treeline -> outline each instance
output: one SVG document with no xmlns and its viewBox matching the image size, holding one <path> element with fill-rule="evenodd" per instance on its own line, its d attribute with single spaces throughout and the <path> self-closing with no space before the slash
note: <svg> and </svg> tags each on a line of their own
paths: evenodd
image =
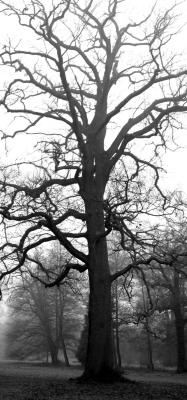
<svg viewBox="0 0 187 400">
<path fill-rule="evenodd" d="M 114 343 L 116 367 L 121 370 L 122 367 L 141 367 L 153 370 L 157 368 L 176 368 L 179 373 L 187 369 L 186 355 L 187 337 L 187 275 L 186 271 L 187 255 L 187 249 L 185 244 L 186 232 L 185 224 L 181 223 L 178 227 L 176 223 L 169 228 L 165 229 L 158 241 L 158 232 L 155 232 L 155 258 L 148 264 L 135 265 L 112 283 L 113 344 Z M 79 361 L 83 365 L 85 361 L 88 335 L 88 278 L 86 272 L 83 280 L 75 271 L 67 276 L 61 285 L 46 289 L 43 283 L 43 276 L 51 271 L 58 273 L 58 269 L 62 267 L 65 255 L 56 248 L 51 248 L 45 257 L 46 267 L 42 272 L 31 265 L 27 270 L 14 280 L 8 301 L 9 313 L 7 357 L 19 359 L 37 359 L 55 364 L 62 360 L 68 367 L 71 363 Z M 111 243 L 110 263 L 111 273 L 115 272 L 129 264 L 129 256 L 123 251 L 114 251 L 115 241 Z M 37 254 L 37 262 L 44 258 L 44 255 Z M 166 262 L 159 263 L 157 258 L 158 254 Z"/>
</svg>

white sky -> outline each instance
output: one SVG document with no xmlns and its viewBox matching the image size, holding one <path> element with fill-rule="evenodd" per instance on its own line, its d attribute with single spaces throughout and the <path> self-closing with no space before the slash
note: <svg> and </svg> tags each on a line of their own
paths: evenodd
<svg viewBox="0 0 187 400">
<path fill-rule="evenodd" d="M 176 188 L 183 191 L 187 194 L 187 116 L 182 119 L 184 119 L 184 125 L 186 125 L 186 130 L 180 132 L 180 136 L 178 141 L 181 148 L 174 152 L 168 152 L 163 158 L 163 167 L 168 171 L 163 181 L 163 185 L 172 190 Z M 0 42 L 3 43 L 8 36 L 13 34 L 15 38 L 17 34 L 16 32 L 14 23 L 13 19 L 9 16 L 8 21 L 1 13 L 0 18 Z M 143 10 L 146 14 L 146 10 L 155 2 L 152 0 L 127 0 L 125 4 L 128 3 L 132 10 L 132 20 L 136 14 L 139 18 L 139 13 Z M 184 53 L 184 63 L 187 63 L 187 27 L 185 26 L 182 33 L 177 36 L 174 43 L 177 52 L 181 52 Z M 180 12 L 180 24 L 187 24 L 187 0 L 184 0 L 181 4 L 179 8 Z M 29 139 L 25 140 L 21 139 L 21 145 L 23 150 L 29 149 L 30 145 Z M 171 0 L 160 0 L 158 3 L 163 7 L 171 6 L 172 2 Z M 6 75 L 1 74 L 0 79 L 0 86 L 6 77 Z M 14 0 L 10 3 L 17 4 L 21 1 L 19 0 Z M 103 6 L 105 1 L 108 0 L 103 0 Z M 42 1 L 46 4 L 46 0 Z M 19 142 L 18 146 L 20 146 L 20 142 Z"/>
</svg>

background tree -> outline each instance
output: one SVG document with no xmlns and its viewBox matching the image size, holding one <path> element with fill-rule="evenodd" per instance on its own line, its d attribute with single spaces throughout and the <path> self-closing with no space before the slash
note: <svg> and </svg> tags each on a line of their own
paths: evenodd
<svg viewBox="0 0 187 400">
<path fill-rule="evenodd" d="M 81 325 L 81 304 L 77 297 L 71 292 L 65 284 L 60 288 L 47 289 L 39 282 L 27 277 L 13 288 L 8 302 L 9 308 L 9 316 L 10 316 L 7 335 L 9 345 L 7 346 L 8 352 L 7 356 L 10 358 L 25 359 L 29 357 L 43 359 L 45 358 L 50 359 L 53 364 L 57 364 L 62 359 L 61 352 L 66 365 L 70 365 L 68 354 L 73 354 L 72 349 L 77 347 L 78 335 Z"/>
<path fill-rule="evenodd" d="M 83 328 L 81 334 L 79 344 L 77 348 L 76 356 L 79 362 L 83 365 L 85 365 L 86 359 L 87 346 L 88 338 L 88 314 L 86 313 L 85 315 Z"/>
<path fill-rule="evenodd" d="M 20 6 L 1 0 L 1 13 L 20 25 L 19 32 L 22 42 L 11 39 L 4 43 L 0 55 L 3 71 L 6 66 L 8 73 L 0 103 L 13 123 L 1 130 L 3 139 L 14 138 L 15 142 L 18 135 L 35 135 L 36 153 L 19 162 L 14 162 L 1 169 L 1 213 L 3 229 L 1 251 L 2 268 L 1 279 L 23 268 L 26 261 L 33 259 L 33 249 L 57 240 L 69 253 L 58 275 L 54 277 L 52 270 L 46 272 L 45 286 L 58 285 L 72 269 L 82 272 L 88 270 L 90 291 L 88 349 L 84 378 L 109 379 L 115 376 L 111 316 L 111 282 L 127 270 L 127 267 L 110 275 L 107 246 L 107 237 L 112 230 L 117 230 L 123 247 L 152 245 L 153 237 L 146 227 L 140 227 L 135 221 L 139 211 L 143 214 L 148 211 L 146 198 L 155 190 L 158 198 L 162 193 L 158 185 L 159 171 L 155 159 L 162 146 L 166 146 L 168 134 L 178 125 L 177 118 L 178 114 L 187 110 L 186 71 L 183 67 L 183 61 L 176 59 L 170 51 L 171 41 L 174 36 L 175 6 L 158 13 L 154 7 L 145 15 L 131 22 L 127 1 L 107 0 L 105 7 L 93 0 L 83 3 L 71 0 L 48 2 L 37 0 L 20 2 Z M 137 190 L 141 189 L 138 182 L 139 172 L 147 167 L 150 177 L 150 188 L 137 210 L 135 206 L 130 211 L 128 206 L 130 191 L 129 186 L 135 179 Z M 108 183 L 116 165 L 118 172 L 120 166 L 125 167 L 122 173 L 124 177 L 123 197 L 111 198 Z M 142 152 L 143 144 L 146 140 L 148 151 Z M 23 169 L 30 164 L 31 170 L 26 174 Z M 136 258 L 134 266 L 143 261 Z"/>
<path fill-rule="evenodd" d="M 137 304 L 136 309 L 137 315 L 144 324 L 147 334 L 148 344 L 150 359 L 150 365 L 152 365 L 152 348 L 151 343 L 152 337 L 162 338 L 165 344 L 173 344 L 176 349 L 176 358 L 177 372 L 184 372 L 186 369 L 186 341 L 185 326 L 187 321 L 186 316 L 187 297 L 186 286 L 187 273 L 186 272 L 186 224 L 185 220 L 171 220 L 166 229 L 159 238 L 155 251 L 161 255 L 162 259 L 166 258 L 166 264 L 160 264 L 155 261 L 151 266 L 142 267 L 142 276 L 146 285 L 142 293 L 141 299 Z M 171 340 L 171 332 L 174 336 L 174 329 L 175 327 L 176 335 L 176 340 Z M 158 312 L 163 314 L 161 319 Z M 167 261 L 170 257 L 170 261 L 167 265 Z"/>
<path fill-rule="evenodd" d="M 46 289 L 40 281 L 42 274 L 41 270 L 36 271 L 36 267 L 29 266 L 30 270 L 34 271 L 37 279 L 33 279 L 28 272 L 22 274 L 12 286 L 8 300 L 9 312 L 10 316 L 8 330 L 8 358 L 14 358 L 23 359 L 30 356 L 42 359 L 46 356 L 53 364 L 57 364 L 62 358 L 62 354 L 66 365 L 70 365 L 68 354 L 75 357 L 75 350 L 77 346 L 79 336 L 79 332 L 82 324 L 84 309 L 84 295 L 80 293 L 80 286 L 75 274 L 68 277 L 60 287 L 54 287 L 50 289 Z M 45 261 L 45 267 L 44 272 L 48 265 L 53 269 L 53 273 L 57 272 L 63 257 L 59 249 L 53 248 L 47 256 L 37 254 L 38 263 L 41 256 L 43 262 Z M 81 281 L 81 287 L 83 290 L 83 285 Z"/>
<path fill-rule="evenodd" d="M 186 322 L 186 250 L 186 220 L 176 219 L 173 215 L 170 219 L 166 221 L 167 227 L 163 232 L 159 231 L 159 235 L 155 234 L 155 242 L 157 239 L 157 245 L 155 248 L 155 254 L 159 254 L 163 260 L 166 259 L 166 264 L 159 264 L 156 260 L 150 265 L 143 266 L 143 261 L 140 268 L 135 266 L 127 272 L 125 276 L 118 279 L 118 285 L 115 284 L 114 290 L 115 296 L 115 313 L 117 303 L 117 320 L 114 316 L 115 328 L 118 323 L 118 347 L 121 350 L 123 361 L 126 365 L 133 364 L 133 358 L 135 363 L 145 365 L 154 370 L 154 361 L 157 366 L 163 365 L 172 367 L 177 365 L 177 372 L 184 372 L 186 368 L 185 354 L 186 352 L 186 332 L 185 328 Z M 112 261 L 114 265 L 113 268 L 120 269 L 122 264 L 128 262 L 119 251 L 114 253 Z M 133 355 L 133 357 L 128 356 L 130 351 Z M 122 345 L 125 337 L 126 345 Z M 133 336 L 129 339 L 129 333 Z M 171 346 L 173 350 L 171 353 Z"/>
<path fill-rule="evenodd" d="M 150 286 L 157 289 L 160 293 L 160 296 L 158 293 L 158 309 L 161 311 L 168 311 L 174 315 L 174 321 L 176 333 L 177 351 L 177 372 L 183 372 L 187 369 L 186 354 L 186 349 L 185 326 L 187 322 L 186 309 L 187 311 L 187 289 L 186 284 L 187 280 L 186 259 L 186 222 L 176 221 L 170 227 L 168 226 L 162 242 L 162 251 L 160 245 L 159 250 L 171 255 L 172 262 L 170 266 L 159 265 L 154 267 L 153 272 L 153 280 Z"/>
</svg>

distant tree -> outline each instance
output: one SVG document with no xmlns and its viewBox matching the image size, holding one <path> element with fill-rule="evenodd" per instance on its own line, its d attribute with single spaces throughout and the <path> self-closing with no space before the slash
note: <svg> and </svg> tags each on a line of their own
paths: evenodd
<svg viewBox="0 0 187 400">
<path fill-rule="evenodd" d="M 142 325 L 145 337 L 146 345 L 145 347 L 147 351 L 147 365 L 148 369 L 153 370 L 154 370 L 153 350 L 152 337 L 152 326 L 151 328 L 154 309 L 152 310 L 150 307 L 150 299 L 149 299 L 147 291 L 143 281 L 141 279 L 141 284 L 140 288 L 141 292 L 141 298 L 142 299 L 137 302 L 136 307 L 137 318 L 141 324 Z"/>
<path fill-rule="evenodd" d="M 69 366 L 69 361 L 66 342 L 68 344 L 68 348 L 72 349 L 72 342 L 77 343 L 79 332 L 81 325 L 81 301 L 77 294 L 73 293 L 67 282 L 64 282 L 64 286 L 46 289 L 43 284 L 27 275 L 22 277 L 16 285 L 11 291 L 8 302 L 9 306 L 9 312 L 11 315 L 8 332 L 8 339 L 9 345 L 8 347 L 9 357 L 14 358 L 26 358 L 29 356 L 41 357 L 49 355 L 52 363 L 57 364 L 59 360 L 60 352 L 62 352 L 66 365 Z"/>
<path fill-rule="evenodd" d="M 174 314 L 174 322 L 176 333 L 177 355 L 177 372 L 181 373 L 187 370 L 186 349 L 185 326 L 187 323 L 187 293 L 186 288 L 187 274 L 184 278 L 183 267 L 185 261 L 185 270 L 186 268 L 186 260 L 182 260 L 174 263 L 172 267 L 168 268 L 161 266 L 159 276 L 153 285 L 158 287 L 160 291 L 158 304 L 157 306 L 160 312 L 168 311 Z"/>
<path fill-rule="evenodd" d="M 46 341 L 46 336 L 43 335 L 40 327 L 37 320 L 33 320 L 20 311 L 18 316 L 17 312 L 12 314 L 11 309 L 10 314 L 11 320 L 9 320 L 7 328 L 7 339 L 6 358 L 16 360 L 25 360 L 31 358 L 48 362 L 49 362 L 49 350 L 48 345 Z"/>
<path fill-rule="evenodd" d="M 163 197 L 166 208 L 166 199 L 158 186 L 159 172 L 158 158 L 159 150 L 167 146 L 168 133 L 173 132 L 174 127 L 180 126 L 177 121 L 178 114 L 187 111 L 186 70 L 183 66 L 184 61 L 175 58 L 171 51 L 171 41 L 174 35 L 175 5 L 156 13 L 156 5 L 145 15 L 144 9 L 135 12 L 138 6 L 136 1 L 133 16 L 126 0 L 107 0 L 105 5 L 95 0 L 80 2 L 73 0 L 55 1 L 25 0 L 17 5 L 5 0 L 1 0 L 0 9 L 4 16 L 8 16 L 8 21 L 18 21 L 20 28 L 14 27 L 23 40 L 9 40 L 3 44 L 0 55 L 3 72 L 7 66 L 8 75 L 1 91 L 2 95 L 0 103 L 7 116 L 9 129 L 3 129 L 2 136 L 7 141 L 11 136 L 16 142 L 18 134 L 28 135 L 33 133 L 36 154 L 20 162 L 16 161 L 1 169 L 1 200 L 0 213 L 4 230 L 2 234 L 1 255 L 2 264 L 0 280 L 22 269 L 33 256 L 33 249 L 56 240 L 70 253 L 58 274 L 46 273 L 45 286 L 58 285 L 73 269 L 82 273 L 88 269 L 90 291 L 88 347 L 84 378 L 113 379 L 120 377 L 115 372 L 113 348 L 111 308 L 111 282 L 134 266 L 141 265 L 143 259 L 138 257 L 115 274 L 110 274 L 107 245 L 107 238 L 113 229 L 119 234 L 119 245 L 126 249 L 153 244 L 153 233 L 145 226 L 140 226 L 137 216 L 141 214 L 161 215 L 156 210 L 159 196 Z M 117 196 L 111 196 L 109 181 L 117 171 L 113 184 L 118 187 Z M 141 195 L 139 202 L 134 202 L 131 189 L 133 184 L 136 188 L 137 197 Z M 146 169 L 143 187 L 138 178 Z M 26 165 L 31 167 L 31 171 L 26 178 L 24 169 Z M 157 194 L 150 208 L 148 199 L 153 198 L 153 193 Z M 151 262 L 155 256 L 151 256 L 146 262 Z M 147 142 L 147 151 L 142 149 Z M 31 33 L 27 41 L 27 32 Z M 139 11 L 144 15 L 139 18 Z M 121 184 L 120 173 L 123 179 Z"/>
<path fill-rule="evenodd" d="M 87 346 L 88 340 L 88 314 L 85 314 L 84 323 L 80 338 L 76 353 L 76 356 L 79 362 L 83 365 L 85 365 L 86 359 Z"/>
<path fill-rule="evenodd" d="M 62 328 L 63 309 L 62 298 L 62 293 L 57 288 L 50 291 L 45 289 L 41 283 L 28 280 L 23 283 L 18 285 L 20 286 L 14 289 L 9 300 L 9 306 L 11 310 L 12 317 L 9 327 L 9 355 L 14 354 L 16 347 L 16 351 L 18 358 L 25 358 L 30 355 L 42 354 L 49 354 L 53 364 L 57 364 L 58 360 L 58 354 L 61 347 L 63 351 L 66 364 L 69 365 L 66 349 L 64 344 L 64 340 Z M 10 350 L 13 344 L 13 352 Z"/>
<path fill-rule="evenodd" d="M 127 354 L 122 354 L 123 361 L 128 366 L 128 362 L 133 363 L 134 356 L 134 363 L 146 365 L 149 369 L 154 370 L 154 361 L 169 366 L 173 366 L 178 363 L 177 371 L 182 373 L 185 369 L 185 344 L 186 338 L 185 334 L 186 308 L 185 280 L 186 270 L 185 261 L 181 262 L 182 258 L 186 258 L 182 254 L 180 239 L 173 236 L 172 241 L 168 230 L 166 234 L 171 247 L 167 249 L 163 233 L 160 237 L 160 245 L 158 251 L 163 258 L 165 257 L 169 264 L 161 265 L 155 262 L 150 266 L 142 266 L 129 271 L 123 278 L 118 279 L 118 285 L 115 280 L 113 289 L 114 295 L 114 328 L 115 340 L 117 344 L 116 348 L 121 359 L 121 352 L 127 351 Z M 173 273 L 176 269 L 176 262 L 181 275 L 177 298 L 180 298 L 181 306 L 183 317 L 183 336 L 182 334 L 179 346 L 177 339 L 178 332 L 175 336 L 175 324 L 177 333 L 178 325 L 176 322 L 181 316 L 181 312 L 173 312 L 173 305 L 176 304 L 176 288 L 174 292 L 172 288 Z M 179 362 L 179 354 L 177 362 L 176 354 L 180 351 L 183 361 L 183 368 Z M 115 254 L 117 268 L 119 268 L 119 263 Z M 170 250 L 172 248 L 174 252 L 173 257 Z M 128 356 L 131 350 L 133 357 Z M 126 345 L 122 344 L 125 338 Z M 174 240 L 176 246 L 174 251 Z M 128 336 L 130 331 L 132 337 Z M 124 257 L 121 256 L 121 263 Z M 165 275 L 161 276 L 161 271 Z M 180 257 L 176 256 L 180 253 Z M 173 350 L 171 353 L 171 346 Z"/>
<path fill-rule="evenodd" d="M 113 322 L 113 326 L 114 346 L 115 356 L 116 362 L 116 366 L 118 370 L 120 370 L 122 366 L 121 360 L 120 343 L 120 332 L 119 334 L 120 324 L 119 318 L 120 310 L 119 311 L 120 296 L 118 282 L 116 279 L 113 284 L 112 291 L 112 300 L 113 308 L 112 306 Z"/>
<path fill-rule="evenodd" d="M 166 263 L 159 264 L 159 262 L 154 262 L 151 267 L 142 268 L 142 274 L 144 270 L 144 280 L 146 283 L 148 298 L 148 310 L 145 306 L 145 321 L 148 322 L 149 308 L 150 310 L 150 315 L 157 311 L 165 313 L 168 317 L 168 312 L 174 316 L 172 319 L 175 326 L 176 333 L 177 359 L 177 372 L 183 372 L 187 370 L 185 335 L 185 326 L 187 323 L 187 269 L 186 265 L 187 255 L 186 230 L 186 221 L 180 222 L 182 221 L 173 219 L 166 229 L 160 236 L 155 252 L 159 253 L 162 259 L 166 258 Z M 149 331 L 148 326 L 146 331 Z"/>
</svg>

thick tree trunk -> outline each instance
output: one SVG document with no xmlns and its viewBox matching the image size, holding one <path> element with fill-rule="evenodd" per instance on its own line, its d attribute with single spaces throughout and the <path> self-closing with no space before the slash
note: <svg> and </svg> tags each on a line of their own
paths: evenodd
<svg viewBox="0 0 187 400">
<path fill-rule="evenodd" d="M 184 372 L 186 368 L 185 369 L 186 365 L 185 338 L 185 325 L 183 316 L 183 312 L 181 302 L 181 293 L 180 280 L 178 271 L 174 270 L 174 290 L 173 309 L 175 317 L 175 324 L 177 343 L 177 372 L 180 373 Z"/>
<path fill-rule="evenodd" d="M 85 367 L 84 378 L 102 380 L 110 380 L 114 372 L 114 357 L 112 333 L 112 318 L 111 295 L 111 283 L 106 238 L 101 236 L 104 232 L 104 222 L 103 201 L 97 197 L 93 198 L 86 202 L 88 238 L 89 252 L 89 283 L 90 287 L 89 306 L 89 310 L 88 314 L 89 320 L 87 357 Z M 92 196 L 89 192 L 89 197 Z"/>
<path fill-rule="evenodd" d="M 89 134 L 88 133 L 87 152 L 83 165 L 83 170 L 81 192 L 85 205 L 87 229 L 88 251 L 88 260 L 89 282 L 90 289 L 88 318 L 89 322 L 88 333 L 88 343 L 85 370 L 83 377 L 87 379 L 106 380 L 110 381 L 117 378 L 117 372 L 115 373 L 114 353 L 112 333 L 112 316 L 111 293 L 111 282 L 107 247 L 107 243 L 105 235 L 104 204 L 104 192 L 107 179 L 106 165 L 104 164 L 105 158 L 104 146 L 105 128 L 97 135 L 91 133 L 98 129 L 94 121 Z M 102 103 L 98 112 L 97 121 L 102 121 L 106 113 L 106 104 Z"/>
<path fill-rule="evenodd" d="M 94 261 L 94 270 L 92 265 L 89 271 L 90 290 L 89 307 L 89 327 L 88 344 L 87 357 L 85 369 L 85 375 L 93 378 L 102 379 L 109 378 L 114 367 L 114 357 L 113 350 L 112 329 L 111 306 L 111 286 L 107 252 L 105 239 L 102 239 L 100 243 L 93 250 L 90 256 L 90 266 Z"/>
<path fill-rule="evenodd" d="M 176 330 L 177 346 L 177 371 L 178 373 L 182 373 L 186 370 L 185 349 L 185 329 L 184 321 L 181 315 L 181 310 L 180 310 L 176 308 L 174 311 L 175 315 L 175 326 Z"/>
</svg>

